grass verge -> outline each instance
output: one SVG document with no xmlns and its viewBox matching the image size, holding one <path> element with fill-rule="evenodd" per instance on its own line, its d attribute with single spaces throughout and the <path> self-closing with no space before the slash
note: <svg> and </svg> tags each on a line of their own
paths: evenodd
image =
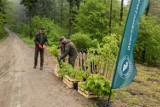
<svg viewBox="0 0 160 107">
<path fill-rule="evenodd" d="M 8 33 L 7 33 L 2 37 L 0 38 L 0 42 L 4 41 L 8 36 Z"/>
<path fill-rule="evenodd" d="M 29 45 L 34 45 L 34 40 L 29 38 L 30 37 L 21 37 L 21 38 L 24 42 L 25 43 Z"/>
<path fill-rule="evenodd" d="M 117 91 L 116 96 L 116 100 L 115 98 L 114 102 L 116 106 L 117 107 L 160 107 L 160 77 L 160 70 L 159 68 L 149 67 L 141 65 L 137 65 L 137 75 L 131 85 L 128 86 L 124 88 L 119 89 L 115 90 Z"/>
</svg>

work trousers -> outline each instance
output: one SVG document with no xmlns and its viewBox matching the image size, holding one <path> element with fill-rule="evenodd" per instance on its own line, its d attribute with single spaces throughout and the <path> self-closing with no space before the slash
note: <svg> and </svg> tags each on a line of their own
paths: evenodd
<svg viewBox="0 0 160 107">
<path fill-rule="evenodd" d="M 77 55 L 73 55 L 75 56 L 69 56 L 69 61 L 68 59 L 69 64 L 71 64 L 73 68 L 74 68 L 76 57 L 77 59 Z"/>
<path fill-rule="evenodd" d="M 39 53 L 40 51 L 40 66 L 43 67 L 44 57 L 44 49 L 40 49 L 39 47 L 35 46 L 35 51 L 34 62 L 34 66 L 37 66 L 38 59 Z"/>
</svg>

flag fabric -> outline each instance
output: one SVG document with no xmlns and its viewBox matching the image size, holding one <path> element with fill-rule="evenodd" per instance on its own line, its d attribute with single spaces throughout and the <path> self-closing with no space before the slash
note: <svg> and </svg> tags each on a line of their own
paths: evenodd
<svg viewBox="0 0 160 107">
<path fill-rule="evenodd" d="M 136 69 L 134 62 L 134 58 L 133 53 L 134 49 L 134 45 L 137 39 L 139 27 L 139 22 L 140 18 L 143 14 L 149 3 L 149 0 L 132 0 L 131 3 L 127 18 L 126 23 L 124 30 L 120 48 L 117 60 L 114 74 L 111 89 L 113 89 L 120 88 L 126 86 L 130 84 L 134 78 L 137 72 Z"/>
</svg>

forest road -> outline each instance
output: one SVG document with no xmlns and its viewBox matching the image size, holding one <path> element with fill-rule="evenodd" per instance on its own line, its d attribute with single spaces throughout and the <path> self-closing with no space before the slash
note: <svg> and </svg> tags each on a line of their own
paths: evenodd
<svg viewBox="0 0 160 107">
<path fill-rule="evenodd" d="M 34 57 L 34 46 L 29 46 L 23 43 L 23 41 L 14 33 L 8 30 L 9 35 L 4 41 L 0 43 L 0 107 L 86 107 L 90 106 L 93 101 L 90 100 L 83 97 L 83 96 L 79 95 L 77 91 L 72 89 L 68 89 L 66 85 L 59 79 L 53 75 L 54 67 L 55 67 L 55 63 L 51 57 L 51 55 L 46 51 L 45 50 L 45 55 L 44 70 L 39 70 L 39 64 L 37 68 L 38 69 L 33 69 Z"/>
</svg>

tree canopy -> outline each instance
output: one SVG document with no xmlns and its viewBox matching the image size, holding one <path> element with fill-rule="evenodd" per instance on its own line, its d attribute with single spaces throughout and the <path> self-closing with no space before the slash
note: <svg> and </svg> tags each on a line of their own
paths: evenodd
<svg viewBox="0 0 160 107">
<path fill-rule="evenodd" d="M 117 40 L 117 46 L 119 47 L 128 11 L 130 2 L 129 1 L 127 5 L 123 5 L 124 1 L 116 0 L 21 0 L 20 2 L 26 9 L 25 10 L 26 14 L 20 17 L 25 17 L 19 20 L 15 19 L 10 27 L 14 29 L 13 30 L 23 34 L 26 37 L 30 35 L 32 39 L 37 30 L 38 31 L 40 26 L 45 26 L 47 33 L 49 37 L 50 46 L 54 44 L 58 44 L 57 38 L 62 35 L 70 39 L 76 44 L 78 48 L 83 48 L 87 49 L 94 48 L 96 49 L 99 43 L 100 48 L 107 44 L 103 42 L 104 38 L 115 36 L 110 40 L 114 41 Z M 136 61 L 142 63 L 146 63 L 155 65 L 160 64 L 159 48 L 160 40 L 159 36 L 160 18 L 159 14 L 160 10 L 159 3 L 160 5 L 160 0 L 151 0 L 150 5 L 147 11 L 147 14 L 144 14 L 140 21 L 140 29 L 138 39 L 135 48 L 134 52 Z M 0 16 L 1 24 L 5 22 L 6 13 L 5 9 L 7 5 L 5 0 L 1 0 L 0 5 Z M 115 42 L 110 42 L 113 43 Z"/>
</svg>

